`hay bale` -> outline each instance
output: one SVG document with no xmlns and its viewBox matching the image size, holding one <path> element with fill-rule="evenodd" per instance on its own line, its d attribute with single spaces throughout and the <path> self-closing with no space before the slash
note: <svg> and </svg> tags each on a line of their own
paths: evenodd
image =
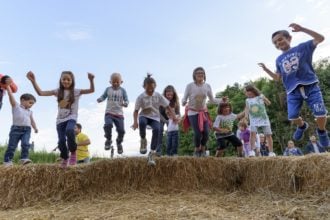
<svg viewBox="0 0 330 220">
<path fill-rule="evenodd" d="M 56 165 L 42 165 L 34 164 L 27 166 L 0 167 L 0 207 L 5 208 L 27 206 L 41 201 L 50 202 L 73 200 L 110 194 L 120 194 L 132 192 L 149 192 L 165 194 L 176 192 L 199 191 L 229 191 L 242 190 L 248 192 L 253 192 L 259 190 L 268 190 L 273 192 L 285 194 L 296 193 L 318 193 L 328 191 L 330 180 L 330 154 L 299 157 L 249 158 L 215 158 L 211 157 L 205 158 L 180 157 L 176 158 L 158 158 L 156 167 L 148 166 L 145 158 L 129 158 L 97 161 L 88 165 L 80 165 L 63 170 Z"/>
</svg>

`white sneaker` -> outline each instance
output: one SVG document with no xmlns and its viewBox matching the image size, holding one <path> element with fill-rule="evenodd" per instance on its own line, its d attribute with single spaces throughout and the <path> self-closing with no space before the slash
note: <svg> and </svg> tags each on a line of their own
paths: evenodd
<svg viewBox="0 0 330 220">
<path fill-rule="evenodd" d="M 20 164 L 25 165 L 33 162 L 31 160 L 27 158 L 28 159 L 22 159 L 20 160 Z"/>
<path fill-rule="evenodd" d="M 249 150 L 249 155 L 247 156 L 251 157 L 255 157 L 256 155 L 254 151 L 252 149 L 250 152 Z"/>
<path fill-rule="evenodd" d="M 155 160 L 154 159 L 155 155 L 156 154 L 150 151 L 148 157 L 148 165 L 151 166 L 155 166 L 156 164 Z"/>
<path fill-rule="evenodd" d="M 7 161 L 9 162 L 5 162 L 3 163 L 5 167 L 8 167 L 13 166 L 13 162 L 11 161 Z"/>
<path fill-rule="evenodd" d="M 275 157 L 277 155 L 273 152 L 269 152 L 269 155 L 267 156 L 271 157 Z"/>
</svg>

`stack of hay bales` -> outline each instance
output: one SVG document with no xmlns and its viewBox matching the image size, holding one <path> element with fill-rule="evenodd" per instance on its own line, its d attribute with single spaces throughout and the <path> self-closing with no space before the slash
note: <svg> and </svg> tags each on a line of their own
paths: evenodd
<svg viewBox="0 0 330 220">
<path fill-rule="evenodd" d="M 4 208 L 25 206 L 43 201 L 54 202 L 88 198 L 108 194 L 117 194 L 141 191 L 147 193 L 172 193 L 192 191 L 231 191 L 240 190 L 248 192 L 253 192 L 259 190 L 266 190 L 283 194 L 298 193 L 315 194 L 330 191 L 330 154 L 324 154 L 300 157 L 238 158 L 215 158 L 211 157 L 203 158 L 182 157 L 172 158 L 165 157 L 157 159 L 157 165 L 153 167 L 148 166 L 145 158 L 128 158 L 97 161 L 88 165 L 80 165 L 63 170 L 56 165 L 42 165 L 34 164 L 26 166 L 0 167 L 0 207 Z"/>
</svg>

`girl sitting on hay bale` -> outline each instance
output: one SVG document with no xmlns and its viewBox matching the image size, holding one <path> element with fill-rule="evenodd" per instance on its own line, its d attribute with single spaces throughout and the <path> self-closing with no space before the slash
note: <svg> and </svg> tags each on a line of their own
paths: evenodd
<svg viewBox="0 0 330 220">
<path fill-rule="evenodd" d="M 143 83 L 143 87 L 146 91 L 140 94 L 136 100 L 134 114 L 133 112 L 134 123 L 131 128 L 135 129 L 139 128 L 140 135 L 141 139 L 140 144 L 140 154 L 147 154 L 147 148 L 146 129 L 148 124 L 152 129 L 151 151 L 149 152 L 148 159 L 148 165 L 155 165 L 155 161 L 154 158 L 156 154 L 156 150 L 158 143 L 159 134 L 160 128 L 160 114 L 159 110 L 160 106 L 164 106 L 169 113 L 169 117 L 173 119 L 177 124 L 178 120 L 169 105 L 169 101 L 163 96 L 159 93 L 155 91 L 156 86 L 156 82 L 151 76 L 151 74 L 148 74 Z M 140 108 L 142 110 L 139 112 Z"/>
</svg>

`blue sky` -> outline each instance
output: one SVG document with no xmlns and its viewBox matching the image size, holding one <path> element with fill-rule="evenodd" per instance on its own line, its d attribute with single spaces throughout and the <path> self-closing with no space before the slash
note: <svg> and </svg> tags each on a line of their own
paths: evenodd
<svg viewBox="0 0 330 220">
<path fill-rule="evenodd" d="M 31 70 L 35 73 L 41 88 L 46 90 L 57 88 L 60 74 L 63 70 L 72 70 L 75 75 L 77 88 L 88 88 L 87 71 L 95 74 L 96 93 L 82 96 L 80 100 L 79 120 L 83 125 L 84 132 L 89 135 L 92 142 L 91 153 L 106 157 L 107 153 L 103 149 L 103 118 L 105 103 L 99 104 L 95 101 L 108 85 L 109 77 L 112 72 L 121 72 L 124 82 L 122 86 L 127 90 L 131 105 L 125 110 L 127 134 L 123 148 L 128 156 L 138 151 L 138 131 L 133 132 L 130 128 L 135 98 L 143 91 L 142 83 L 147 71 L 151 72 L 157 82 L 157 91 L 161 92 L 166 85 L 172 84 L 181 95 L 187 84 L 192 81 L 192 70 L 199 65 L 206 69 L 207 80 L 215 93 L 236 82 L 242 83 L 265 75 L 257 66 L 257 62 L 265 62 L 269 67 L 274 68 L 274 61 L 280 52 L 275 49 L 270 40 L 271 33 L 279 29 L 286 29 L 291 22 L 296 22 L 321 33 L 326 37 L 326 41 L 319 45 L 314 55 L 314 60 L 329 56 L 330 18 L 330 3 L 325 0 L 298 0 L 282 1 L 278 0 L 260 1 L 255 0 L 249 1 L 238 0 L 232 1 L 211 0 L 197 1 L 152 0 L 128 1 L 96 0 L 46 1 L 32 0 L 14 0 L 10 1 L 0 0 L 0 25 L 1 29 L 0 56 L 0 73 L 11 75 L 20 88 L 16 96 L 17 100 L 22 93 L 29 92 L 35 94 L 30 83 L 25 76 L 26 72 Z M 37 102 L 32 110 L 40 132 L 30 138 L 36 142 L 36 148 L 49 150 L 55 146 L 57 139 L 55 125 L 57 106 L 55 97 L 37 97 Z M 6 143 L 11 123 L 10 106 L 6 95 L 4 106 L 0 113 L 0 143 Z M 310 38 L 302 33 L 293 33 L 293 45 Z"/>
</svg>

